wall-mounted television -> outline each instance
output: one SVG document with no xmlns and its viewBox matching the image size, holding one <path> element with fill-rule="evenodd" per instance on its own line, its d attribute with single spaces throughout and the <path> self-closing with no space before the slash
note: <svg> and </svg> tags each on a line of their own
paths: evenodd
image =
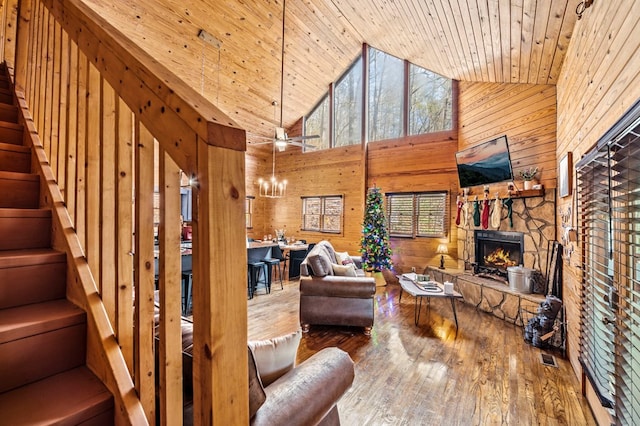
<svg viewBox="0 0 640 426">
<path fill-rule="evenodd" d="M 513 175 L 507 139 L 506 135 L 504 135 L 456 153 L 456 158 L 459 180 L 461 188 L 507 181 L 513 180 Z"/>
</svg>

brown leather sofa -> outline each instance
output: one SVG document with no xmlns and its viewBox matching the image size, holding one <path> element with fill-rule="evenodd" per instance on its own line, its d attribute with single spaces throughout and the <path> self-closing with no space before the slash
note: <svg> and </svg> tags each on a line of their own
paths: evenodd
<svg viewBox="0 0 640 426">
<path fill-rule="evenodd" d="M 340 426 L 337 402 L 351 386 L 355 375 L 353 362 L 346 351 L 333 347 L 323 349 L 277 378 L 271 377 L 272 382 L 264 387 L 257 370 L 257 362 L 250 345 L 248 348 L 250 424 L 256 426 L 278 426 L 282 425 L 297 426 L 317 425 L 328 426 Z M 193 323 L 188 319 L 183 317 L 181 321 L 182 333 L 184 401 L 183 425 L 188 426 L 193 425 L 193 389 L 192 385 Z"/>
<path fill-rule="evenodd" d="M 303 332 L 308 332 L 310 325 L 330 325 L 363 327 L 365 335 L 370 335 L 374 322 L 374 308 L 375 278 L 366 276 L 360 267 L 360 258 L 352 256 L 355 267 L 355 276 L 347 276 L 335 275 L 334 270 L 341 270 L 333 246 L 327 241 L 321 241 L 310 251 L 301 265 L 300 292 L 300 321 Z"/>
<path fill-rule="evenodd" d="M 347 353 L 337 347 L 323 349 L 289 371 L 265 388 L 266 398 L 264 404 L 259 407 L 251 419 L 250 424 L 254 426 L 273 425 L 305 426 L 310 425 L 335 426 L 340 425 L 337 403 L 342 396 L 350 387 L 354 378 L 354 367 L 353 362 Z M 249 362 L 251 370 L 251 357 Z"/>
</svg>

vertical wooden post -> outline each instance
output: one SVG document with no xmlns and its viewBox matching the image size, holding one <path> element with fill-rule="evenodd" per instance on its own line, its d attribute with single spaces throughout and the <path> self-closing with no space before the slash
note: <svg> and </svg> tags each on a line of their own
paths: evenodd
<svg viewBox="0 0 640 426">
<path fill-rule="evenodd" d="M 117 172 L 116 157 L 117 142 L 116 137 L 116 95 L 112 87 L 104 80 L 100 78 L 101 96 L 101 123 L 98 123 L 100 132 L 99 140 L 101 149 L 100 156 L 101 163 L 100 184 L 100 192 L 101 196 L 100 205 L 100 271 L 101 293 L 103 302 L 113 328 L 117 331 L 116 302 L 117 287 L 116 268 L 116 243 L 115 238 L 117 225 L 115 212 L 116 208 L 116 176 Z"/>
<path fill-rule="evenodd" d="M 32 15 L 32 0 L 24 0 L 20 2 L 18 25 L 16 39 L 15 66 L 14 70 L 16 90 L 25 92 L 26 87 L 30 45 L 33 41 L 30 37 L 32 29 L 31 21 Z"/>
<path fill-rule="evenodd" d="M 100 75 L 98 70 L 88 61 L 86 108 L 86 112 L 83 116 L 85 122 L 86 134 L 85 140 L 86 157 L 85 161 L 86 167 L 86 206 L 85 210 L 86 224 L 86 239 L 83 247 L 91 270 L 99 292 L 103 291 L 100 270 L 102 259 L 100 236 L 101 172 L 101 149 L 100 130 L 101 110 Z"/>
<path fill-rule="evenodd" d="M 16 44 L 16 37 L 18 16 L 18 0 L 5 0 L 3 13 L 4 13 L 3 45 L 3 55 L 2 59 L 11 67 L 15 66 Z"/>
<path fill-rule="evenodd" d="M 116 257 L 117 273 L 117 296 L 118 318 L 116 326 L 117 337 L 132 378 L 134 374 L 133 361 L 133 328 L 131 324 L 133 320 L 132 302 L 133 298 L 133 265 L 132 256 L 134 252 L 133 245 L 133 224 L 132 209 L 133 201 L 132 197 L 133 185 L 133 115 L 122 99 L 118 98 L 116 102 L 116 117 L 117 122 L 116 133 L 116 170 L 117 174 L 116 183 L 116 213 L 117 253 Z"/>
<path fill-rule="evenodd" d="M 194 425 L 207 425 L 248 424 L 247 311 L 246 296 L 246 233 L 244 220 L 245 176 L 244 152 L 210 146 L 199 140 L 197 161 L 198 167 L 195 214 L 194 219 L 194 323 Z"/>
<path fill-rule="evenodd" d="M 61 34 L 62 30 L 60 25 L 53 19 L 53 38 L 51 42 L 52 50 L 52 66 L 53 72 L 51 80 L 52 84 L 52 91 L 50 103 L 51 107 L 50 120 L 50 125 L 51 153 L 49 159 L 54 176 L 57 181 L 59 177 L 58 162 L 58 152 L 60 148 L 59 144 L 60 110 L 62 106 L 60 102 L 61 76 Z"/>
<path fill-rule="evenodd" d="M 76 127 L 77 131 L 76 166 L 76 199 L 75 228 L 81 243 L 84 248 L 87 243 L 86 224 L 86 171 L 85 167 L 86 155 L 87 95 L 87 91 L 88 69 L 89 63 L 86 56 L 78 49 L 78 66 L 77 70 L 78 76 L 77 108 Z"/>
<path fill-rule="evenodd" d="M 26 91 L 28 95 L 28 102 L 32 115 L 35 124 L 36 123 L 35 114 L 36 101 L 38 85 L 38 77 L 39 59 L 38 50 L 40 46 L 40 39 L 42 14 L 42 10 L 44 6 L 41 2 L 36 1 L 33 5 L 32 13 L 31 34 L 29 45 L 29 74 L 28 86 Z"/>
<path fill-rule="evenodd" d="M 160 410 L 160 424 L 181 426 L 182 422 L 182 387 L 181 312 L 182 301 L 181 296 L 180 210 L 180 171 L 178 167 L 166 151 L 161 149 L 159 157 L 160 169 L 160 224 L 159 231 L 160 249 L 159 258 L 160 272 L 159 276 L 160 312 L 159 336 Z"/>
<path fill-rule="evenodd" d="M 48 50 L 49 29 L 50 15 L 49 11 L 44 6 L 42 9 L 40 24 L 40 34 L 39 45 L 37 50 L 38 72 L 38 76 L 36 89 L 38 94 L 34 107 L 37 107 L 35 113 L 35 117 L 36 128 L 40 135 L 44 135 L 44 127 L 46 110 L 45 106 L 47 89 L 50 85 L 47 84 Z M 41 137 L 41 140 L 46 153 L 48 150 L 48 141 Z"/>
<path fill-rule="evenodd" d="M 41 93 L 42 122 L 38 130 L 45 148 L 46 155 L 51 164 L 52 152 L 53 148 L 52 143 L 51 131 L 52 125 L 53 93 L 54 80 L 53 75 L 53 59 L 55 28 L 55 21 L 52 14 L 47 14 L 46 27 L 47 38 L 43 53 L 43 69 L 44 77 L 43 82 L 45 86 Z"/>
<path fill-rule="evenodd" d="M 135 303 L 136 309 L 134 345 L 137 350 L 135 366 L 135 385 L 149 424 L 155 424 L 155 377 L 154 342 L 154 244 L 153 225 L 154 160 L 154 138 L 140 122 L 136 120 L 135 127 L 135 142 L 136 146 L 135 167 L 136 182 L 135 187 L 135 260 Z"/>
<path fill-rule="evenodd" d="M 79 58 L 77 45 L 71 41 L 70 46 L 69 82 L 68 99 L 67 128 L 67 152 L 66 157 L 67 169 L 66 184 L 64 196 L 68 211 L 74 226 L 76 225 L 76 190 L 77 184 L 76 180 L 77 166 L 77 113 L 79 88 L 78 83 L 78 62 Z"/>
<path fill-rule="evenodd" d="M 68 125 L 68 112 L 69 106 L 68 102 L 69 96 L 69 84 L 70 78 L 69 74 L 70 56 L 70 44 L 66 32 L 62 31 L 61 35 L 60 52 L 61 57 L 60 74 L 60 104 L 58 134 L 59 141 L 58 158 L 59 165 L 57 175 L 58 185 L 66 201 L 66 180 L 67 170 L 66 166 Z"/>
</svg>

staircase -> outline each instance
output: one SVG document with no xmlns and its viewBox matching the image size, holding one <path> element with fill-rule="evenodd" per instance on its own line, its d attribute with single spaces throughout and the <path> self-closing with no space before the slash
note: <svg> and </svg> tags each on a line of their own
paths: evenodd
<svg viewBox="0 0 640 426">
<path fill-rule="evenodd" d="M 18 122 L 18 108 L 14 105 L 12 88 L 4 66 L 0 70 L 0 424 L 13 425 L 53 424 L 76 425 L 111 425 L 115 422 L 113 397 L 102 383 L 86 366 L 86 342 L 87 326 L 86 313 L 66 299 L 66 255 L 51 248 L 51 210 L 39 208 L 40 190 L 40 177 L 31 172 L 31 149 L 23 145 L 23 128 Z"/>
</svg>

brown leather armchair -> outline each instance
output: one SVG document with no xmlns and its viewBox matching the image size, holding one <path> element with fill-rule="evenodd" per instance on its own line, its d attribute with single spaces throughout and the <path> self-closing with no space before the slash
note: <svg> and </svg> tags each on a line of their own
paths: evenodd
<svg viewBox="0 0 640 426">
<path fill-rule="evenodd" d="M 363 327 L 365 335 L 370 335 L 374 322 L 374 307 L 375 279 L 371 277 L 365 277 L 362 269 L 356 269 L 355 276 L 339 276 L 334 274 L 335 265 L 339 265 L 332 245 L 327 241 L 320 241 L 309 253 L 301 265 L 300 294 L 300 321 L 303 332 L 307 332 L 311 324 L 318 325 L 330 325 Z M 355 265 L 360 266 L 359 259 L 352 257 Z"/>
</svg>

